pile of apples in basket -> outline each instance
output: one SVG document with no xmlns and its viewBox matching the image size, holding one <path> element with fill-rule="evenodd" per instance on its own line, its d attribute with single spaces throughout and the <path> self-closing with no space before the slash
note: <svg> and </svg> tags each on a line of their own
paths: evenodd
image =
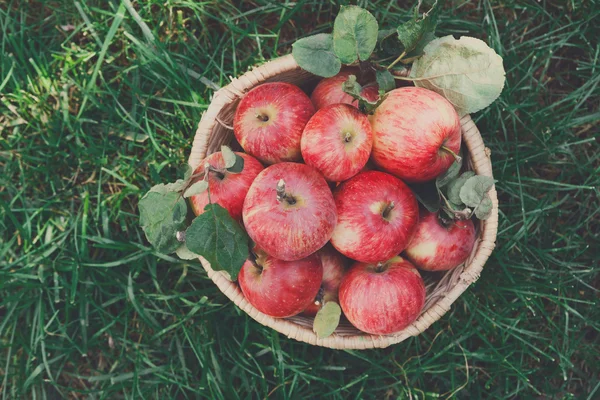
<svg viewBox="0 0 600 400">
<path fill-rule="evenodd" d="M 342 7 L 335 21 L 333 34 L 318 34 L 295 42 L 292 53 L 300 67 L 322 78 L 309 94 L 289 82 L 270 82 L 255 86 L 240 99 L 231 126 L 241 152 L 222 145 L 221 151 L 208 155 L 194 171 L 188 168 L 183 179 L 155 186 L 140 200 L 140 222 L 150 243 L 161 253 L 175 253 L 183 259 L 204 258 L 214 270 L 225 271 L 231 280 L 237 280 L 246 299 L 260 312 L 279 319 L 298 315 L 315 316 L 313 329 L 320 338 L 332 334 L 343 316 L 360 331 L 376 335 L 392 334 L 406 328 L 420 315 L 427 295 L 421 273 L 433 274 L 461 266 L 470 255 L 477 237 L 473 218 L 486 219 L 493 208 L 487 192 L 493 187 L 494 179 L 463 170 L 460 116 L 486 107 L 498 97 L 505 82 L 501 58 L 483 42 L 475 38 L 434 37 L 440 2 L 421 15 L 418 3 L 413 18 L 394 29 L 380 30 L 375 18 L 367 11 L 356 6 Z"/>
</svg>

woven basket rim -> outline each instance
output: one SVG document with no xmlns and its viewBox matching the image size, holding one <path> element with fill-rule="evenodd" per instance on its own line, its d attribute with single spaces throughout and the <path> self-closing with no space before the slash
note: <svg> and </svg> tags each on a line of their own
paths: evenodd
<svg viewBox="0 0 600 400">
<path fill-rule="evenodd" d="M 369 334 L 345 335 L 334 334 L 321 340 L 310 328 L 286 319 L 279 319 L 268 316 L 260 312 L 247 301 L 236 283 L 229 280 L 224 273 L 214 271 L 206 260 L 200 256 L 201 262 L 209 277 L 226 296 L 251 317 L 263 325 L 267 326 L 291 338 L 314 345 L 337 349 L 359 349 L 382 348 L 398 343 L 409 337 L 418 335 L 443 316 L 455 301 L 471 284 L 477 280 L 487 260 L 495 247 L 498 225 L 498 200 L 496 190 L 494 186 L 489 193 L 493 204 L 492 213 L 489 219 L 482 221 L 478 241 L 469 259 L 465 264 L 456 284 L 420 315 L 418 319 L 405 329 L 395 334 L 382 336 Z M 291 55 L 286 55 L 272 60 L 247 72 L 238 78 L 234 78 L 230 84 L 217 91 L 214 95 L 210 105 L 201 118 L 196 131 L 188 163 L 195 169 L 207 154 L 211 137 L 216 124 L 224 125 L 218 116 L 225 106 L 239 99 L 248 91 L 255 86 L 284 73 L 310 74 L 300 68 Z M 493 177 L 489 150 L 485 145 L 479 131 L 469 115 L 465 115 L 461 120 L 462 139 L 468 150 L 473 170 L 478 174 Z"/>
</svg>

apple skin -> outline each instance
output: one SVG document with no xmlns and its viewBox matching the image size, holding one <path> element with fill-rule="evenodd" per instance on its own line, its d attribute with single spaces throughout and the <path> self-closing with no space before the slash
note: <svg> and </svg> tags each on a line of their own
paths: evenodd
<svg viewBox="0 0 600 400">
<path fill-rule="evenodd" d="M 347 80 L 350 75 L 355 75 L 360 83 L 366 83 L 365 80 L 360 78 L 360 70 L 356 68 L 346 68 L 333 77 L 322 79 L 317 85 L 313 91 L 310 98 L 312 102 L 317 110 L 335 104 L 351 104 L 356 106 L 358 102 L 354 98 L 343 91 L 342 87 L 343 83 Z M 375 101 L 379 98 L 378 87 L 376 83 L 367 83 L 360 92 L 363 96 L 371 101 Z M 370 79 L 370 76 L 365 77 Z"/>
<path fill-rule="evenodd" d="M 313 301 L 319 290 L 323 274 L 323 270 L 320 258 L 314 255 L 295 261 L 282 261 L 266 255 L 262 257 L 258 257 L 256 261 L 247 260 L 242 267 L 238 276 L 238 280 L 242 291 L 247 300 L 262 313 L 278 318 L 284 318 L 299 314 Z"/>
<path fill-rule="evenodd" d="M 404 253 L 406 257 L 418 268 L 427 271 L 444 271 L 452 269 L 466 261 L 475 243 L 475 228 L 472 220 L 453 221 L 448 226 L 444 226 L 437 213 L 432 213 L 425 210 L 421 210 L 420 218 L 412 238 Z"/>
<path fill-rule="evenodd" d="M 423 182 L 430 181 L 449 168 L 455 159 L 452 154 L 442 149 L 443 145 L 458 154 L 461 143 L 461 132 L 459 116 L 450 102 L 435 92 L 420 87 L 405 87 L 389 91 L 386 98 L 371 117 L 374 138 L 373 143 L 372 159 L 380 168 L 408 182 Z"/>
<path fill-rule="evenodd" d="M 262 84 L 254 88 L 243 97 L 236 110 L 233 125 L 235 137 L 246 152 L 266 164 L 272 164 L 285 161 L 301 161 L 300 141 L 303 129 L 315 110 L 309 97 L 297 86 L 282 82 L 274 82 Z"/>
<path fill-rule="evenodd" d="M 417 200 L 409 187 L 397 178 L 389 174 L 377 171 L 367 171 L 359 174 L 337 187 L 334 194 L 338 215 L 338 223 L 331 238 L 332 245 L 342 254 L 352 259 L 364 262 L 376 262 L 385 261 L 399 254 L 407 245 L 418 221 L 419 212 Z M 385 210 L 393 202 L 395 206 L 390 210 Z"/>
<path fill-rule="evenodd" d="M 351 105 L 345 104 L 334 104 L 318 110 L 308 122 L 303 132 L 301 142 L 301 150 L 305 163 L 314 167 L 330 182 L 337 182 L 346 180 L 357 174 L 366 164 L 370 156 L 372 145 L 372 135 L 371 126 L 367 116 Z"/>
<path fill-rule="evenodd" d="M 318 171 L 308 165 L 295 163 L 279 163 L 266 168 L 256 177 L 247 194 L 243 208 L 243 221 L 249 236 L 266 253 L 278 259 L 289 261 L 301 259 L 317 251 L 327 243 L 337 223 L 337 213 L 332 194 L 325 180 Z M 278 200 L 277 187 L 281 179 L 285 182 L 285 199 Z"/>
<path fill-rule="evenodd" d="M 244 169 L 239 173 L 231 173 L 225 170 L 222 176 L 218 173 L 210 171 L 208 179 L 211 201 L 220 205 L 225 208 L 234 219 L 242 221 L 242 211 L 244 200 L 249 189 L 256 176 L 264 169 L 261 163 L 253 157 L 244 153 L 236 152 L 235 154 L 242 157 L 244 161 Z M 191 207 L 195 215 L 201 215 L 204 211 L 204 207 L 209 203 L 208 196 L 208 191 L 189 197 Z M 224 161 L 221 152 L 216 152 L 206 157 L 202 163 L 194 172 L 194 174 L 203 172 L 206 162 L 216 169 L 224 169 Z"/>
<path fill-rule="evenodd" d="M 327 245 L 316 253 L 315 253 L 321 260 L 323 268 L 323 277 L 319 292 L 322 290 L 322 295 L 321 299 L 315 298 L 313 302 L 302 312 L 303 315 L 313 317 L 318 313 L 323 304 L 330 301 L 339 302 L 338 297 L 338 290 L 345 272 L 345 258 L 330 245 Z M 316 304 L 317 300 L 321 304 Z"/>
<path fill-rule="evenodd" d="M 342 280 L 339 290 L 340 305 L 346 317 L 355 327 L 364 332 L 372 334 L 389 334 L 397 332 L 405 328 L 417 319 L 424 305 L 426 293 L 424 282 L 416 268 L 409 262 L 400 257 L 395 257 L 382 264 L 363 263 L 358 262 L 353 265 Z"/>
</svg>

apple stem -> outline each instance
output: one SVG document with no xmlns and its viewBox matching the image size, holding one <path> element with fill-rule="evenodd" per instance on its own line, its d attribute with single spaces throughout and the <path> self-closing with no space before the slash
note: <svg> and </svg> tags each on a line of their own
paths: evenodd
<svg viewBox="0 0 600 400">
<path fill-rule="evenodd" d="M 394 201 L 393 201 L 389 203 L 383 211 L 382 214 L 383 217 L 386 218 L 388 217 L 390 212 L 394 209 L 395 205 Z"/>
<path fill-rule="evenodd" d="M 186 238 L 186 232 L 184 231 L 177 231 L 176 234 L 176 239 L 180 242 L 185 242 Z"/>
<path fill-rule="evenodd" d="M 382 272 L 384 269 L 384 264 L 381 262 L 379 262 L 376 267 L 375 270 L 378 273 Z"/>
<path fill-rule="evenodd" d="M 449 153 L 455 158 L 456 162 L 462 162 L 462 157 L 457 154 L 449 148 L 445 146 L 441 146 L 441 149 Z"/>
<path fill-rule="evenodd" d="M 286 190 L 286 185 L 284 180 L 280 179 L 276 186 L 277 200 L 280 202 L 287 201 L 288 204 L 292 205 L 296 203 L 296 201 L 294 197 L 289 195 L 285 190 Z"/>
<path fill-rule="evenodd" d="M 352 134 L 349 132 L 345 132 L 344 139 L 345 142 L 348 143 L 350 142 L 352 138 Z"/>
</svg>

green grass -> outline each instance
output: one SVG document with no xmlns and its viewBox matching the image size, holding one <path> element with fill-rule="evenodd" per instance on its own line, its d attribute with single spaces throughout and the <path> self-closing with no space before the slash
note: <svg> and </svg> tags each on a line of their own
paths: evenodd
<svg viewBox="0 0 600 400">
<path fill-rule="evenodd" d="M 312 31 L 328 31 L 339 7 L 335 2 L 255 0 L 251 2 L 173 0 L 133 2 L 139 17 L 133 15 L 130 1 L 49 1 L 5 0 L 0 3 L 0 392 L 2 399 L 235 398 L 503 398 L 599 399 L 600 315 L 598 311 L 600 256 L 600 23 L 600 6 L 595 0 L 454 1 L 442 18 L 440 33 L 468 34 L 486 40 L 504 59 L 508 82 L 499 101 L 473 117 L 491 151 L 501 204 L 498 245 L 481 276 L 444 317 L 423 334 L 387 349 L 372 351 L 332 351 L 292 341 L 250 319 L 217 290 L 197 263 L 186 263 L 152 252 L 139 229 L 136 204 L 142 194 L 155 183 L 175 178 L 189 151 L 195 128 L 213 93 L 210 82 L 221 86 L 253 65 L 289 52 L 293 40 Z M 406 18 L 410 3 L 374 1 L 367 7 L 388 24 Z"/>
</svg>

